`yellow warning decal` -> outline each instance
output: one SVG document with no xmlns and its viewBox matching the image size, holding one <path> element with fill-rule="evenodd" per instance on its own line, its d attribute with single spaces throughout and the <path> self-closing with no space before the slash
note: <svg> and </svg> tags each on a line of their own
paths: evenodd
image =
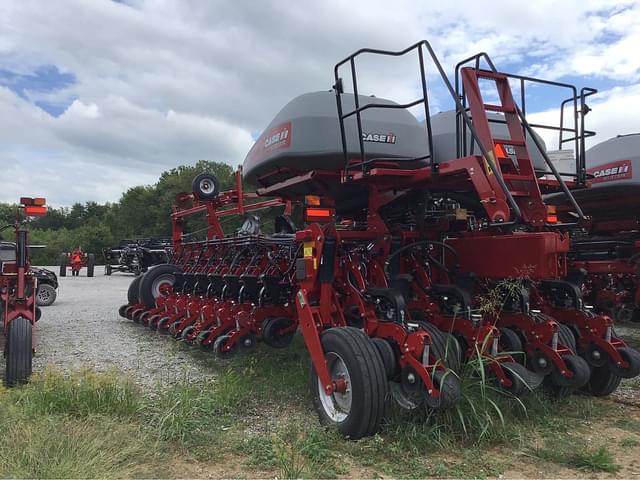
<svg viewBox="0 0 640 480">
<path fill-rule="evenodd" d="M 493 150 L 488 152 L 488 157 L 483 158 L 485 169 L 488 175 L 493 175 L 493 171 L 490 165 L 489 166 L 489 162 L 491 162 L 491 165 L 495 165 L 494 156 Z"/>
</svg>

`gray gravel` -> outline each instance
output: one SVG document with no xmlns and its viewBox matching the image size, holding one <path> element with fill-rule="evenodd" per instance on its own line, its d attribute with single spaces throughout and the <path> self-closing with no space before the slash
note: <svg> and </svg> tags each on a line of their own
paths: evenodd
<svg viewBox="0 0 640 480">
<path fill-rule="evenodd" d="M 102 371 L 116 370 L 130 376 L 133 382 L 144 388 L 161 384 L 166 385 L 180 381 L 213 378 L 213 371 L 170 338 L 158 334 L 119 316 L 117 310 L 126 300 L 128 286 L 134 277 L 130 274 L 104 275 L 103 267 L 97 265 L 94 278 L 86 278 L 86 270 L 81 270 L 81 276 L 59 278 L 60 286 L 57 299 L 52 306 L 42 308 L 42 319 L 37 323 L 36 338 L 36 355 L 34 359 L 34 372 L 43 371 L 47 365 L 51 365 L 69 372 L 87 368 Z M 48 267 L 57 273 L 58 267 Z"/>
</svg>

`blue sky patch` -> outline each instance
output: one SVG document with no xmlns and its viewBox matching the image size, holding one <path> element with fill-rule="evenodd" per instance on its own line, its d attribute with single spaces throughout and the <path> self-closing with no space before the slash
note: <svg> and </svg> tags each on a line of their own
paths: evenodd
<svg viewBox="0 0 640 480">
<path fill-rule="evenodd" d="M 5 86 L 22 98 L 31 102 L 31 97 L 36 97 L 43 94 L 51 94 L 74 85 L 77 81 L 76 77 L 71 73 L 63 73 L 54 65 L 42 65 L 29 74 L 21 74 L 0 68 L 0 85 Z M 53 100 L 37 99 L 34 104 L 49 114 L 55 117 L 60 116 L 73 101 L 73 98 L 67 97 Z"/>
</svg>

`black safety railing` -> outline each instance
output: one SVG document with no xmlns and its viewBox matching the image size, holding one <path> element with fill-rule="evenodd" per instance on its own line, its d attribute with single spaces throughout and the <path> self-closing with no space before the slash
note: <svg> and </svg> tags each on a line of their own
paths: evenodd
<svg viewBox="0 0 640 480">
<path fill-rule="evenodd" d="M 339 62 L 334 68 L 335 85 L 334 86 L 345 166 L 345 178 L 349 180 L 349 172 L 358 167 L 365 175 L 373 165 L 382 161 L 411 162 L 428 159 L 434 174 L 439 171 L 438 159 L 433 156 L 433 143 L 430 117 L 427 78 L 427 71 L 425 65 L 425 57 L 430 59 L 456 106 L 456 110 L 479 149 L 481 154 L 486 158 L 490 158 L 489 153 L 480 141 L 472 123 L 471 118 L 446 74 L 429 42 L 424 40 L 399 51 L 391 51 L 365 48 L 357 51 Z M 362 122 L 362 112 L 371 109 L 408 109 L 422 104 L 424 108 L 428 143 L 428 154 L 420 157 L 394 158 L 375 158 L 367 159 L 364 144 Z M 356 57 L 367 54 L 395 57 L 405 56 L 414 52 L 417 53 L 420 75 L 421 97 L 411 102 L 399 104 L 368 103 L 364 105 L 360 104 L 356 66 Z M 504 193 L 508 204 L 512 212 L 512 219 L 499 224 L 503 226 L 517 224 L 521 218 L 521 211 L 498 169 L 491 161 L 487 163 Z M 359 144 L 360 158 L 356 164 L 351 164 L 348 149 L 345 124 L 345 120 L 355 116 Z M 349 64 L 354 96 L 354 109 L 344 113 L 342 102 L 342 95 L 344 91 L 340 70 L 345 64 Z"/>
<path fill-rule="evenodd" d="M 593 131 L 585 130 L 585 116 L 590 110 L 586 103 L 586 98 L 597 93 L 596 89 L 585 87 L 581 89 L 579 94 L 575 85 L 522 75 L 499 72 L 510 80 L 515 80 L 519 86 L 519 108 L 522 117 L 526 120 L 527 112 L 527 85 L 533 85 L 551 87 L 567 91 L 566 98 L 559 105 L 559 121 L 558 125 L 546 123 L 529 123 L 531 128 L 557 132 L 558 136 L 558 150 L 562 150 L 565 144 L 572 143 L 576 164 L 575 172 L 560 172 L 561 177 L 574 177 L 578 185 L 584 186 L 586 179 L 585 156 L 585 139 L 594 135 Z M 463 67 L 470 66 L 477 70 L 483 70 L 480 63 L 484 61 L 488 70 L 497 72 L 495 65 L 487 54 L 483 52 L 460 61 L 456 66 L 455 73 L 456 92 L 466 109 L 466 98 L 462 84 L 460 72 Z M 465 122 L 461 120 L 458 112 L 456 125 L 457 149 L 457 156 L 464 156 L 473 154 L 474 142 L 469 145 Z M 488 117 L 489 123 L 506 124 L 506 120 Z M 566 117 L 565 112 L 569 106 L 571 110 L 569 126 L 565 126 Z M 544 175 L 552 175 L 554 171 L 537 172 Z M 539 153 L 544 157 L 548 157 L 545 150 Z M 531 133 L 524 129 L 525 138 Z"/>
</svg>

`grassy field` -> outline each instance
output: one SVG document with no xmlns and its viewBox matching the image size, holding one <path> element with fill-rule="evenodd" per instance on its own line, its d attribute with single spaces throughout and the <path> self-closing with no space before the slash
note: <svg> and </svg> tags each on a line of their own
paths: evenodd
<svg viewBox="0 0 640 480">
<path fill-rule="evenodd" d="M 194 361 L 204 362 L 216 371 L 217 381 L 204 383 L 188 378 L 171 387 L 159 386 L 152 391 L 140 392 L 116 373 L 99 375 L 87 370 L 68 377 L 52 369 L 36 377 L 27 387 L 0 390 L 0 477 L 109 477 L 205 477 L 272 477 L 285 478 L 350 476 L 361 477 L 461 477 L 468 478 L 541 476 L 566 477 L 633 475 L 640 448 L 640 409 L 631 406 L 579 395 L 557 401 L 537 392 L 521 402 L 500 396 L 470 376 L 463 378 L 464 398 L 458 408 L 442 415 L 423 412 L 409 415 L 393 407 L 380 435 L 356 442 L 346 441 L 319 425 L 307 394 L 308 358 L 299 337 L 292 348 L 278 351 L 259 346 L 257 352 L 222 363 L 203 353 L 194 352 Z"/>
</svg>

